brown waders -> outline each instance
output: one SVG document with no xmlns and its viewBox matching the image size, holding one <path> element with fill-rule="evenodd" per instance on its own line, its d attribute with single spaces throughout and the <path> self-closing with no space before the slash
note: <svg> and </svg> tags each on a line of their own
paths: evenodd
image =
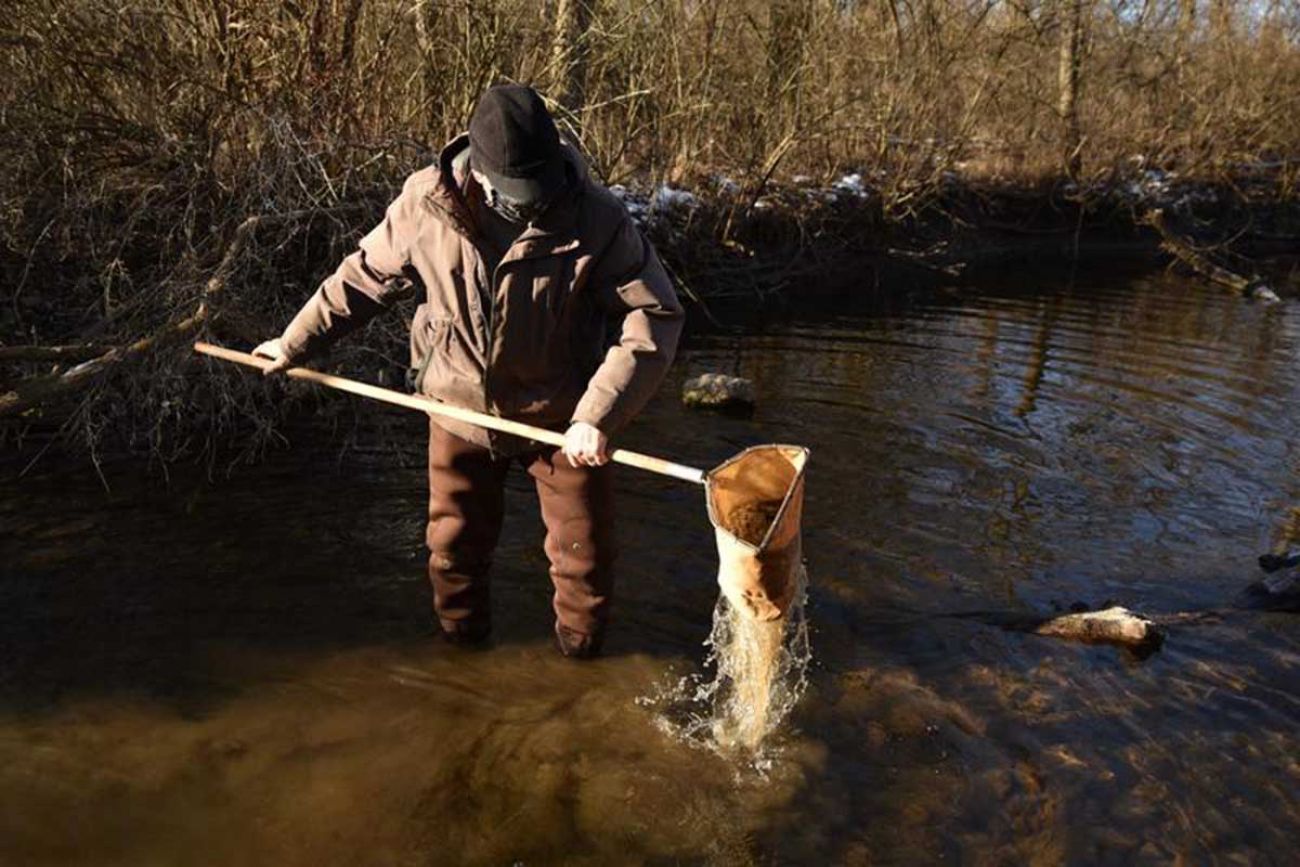
<svg viewBox="0 0 1300 867">
<path fill-rule="evenodd" d="M 454 641 L 474 642 L 486 638 L 491 629 L 488 572 L 503 520 L 505 478 L 511 462 L 518 461 L 535 480 L 542 516 L 547 531 L 544 548 L 551 564 L 550 574 L 554 587 L 555 634 L 560 650 L 567 656 L 589 656 L 598 653 L 603 639 L 613 583 L 613 506 L 611 466 L 573 468 L 560 450 L 550 447 L 514 456 L 504 456 L 455 436 L 431 420 L 429 448 L 430 503 L 426 542 L 430 552 L 429 575 L 433 586 L 435 612 L 444 633 Z"/>
</svg>

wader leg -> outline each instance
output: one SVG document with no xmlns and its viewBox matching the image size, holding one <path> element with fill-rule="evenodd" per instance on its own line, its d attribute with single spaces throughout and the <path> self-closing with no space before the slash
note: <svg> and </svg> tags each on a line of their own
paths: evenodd
<svg viewBox="0 0 1300 867">
<path fill-rule="evenodd" d="M 550 574 L 554 585 L 555 632 L 560 649 L 567 656 L 585 657 L 598 654 L 604 636 L 613 586 L 614 540 L 614 516 L 611 466 L 573 468 L 560 450 L 547 450 L 534 457 L 527 469 L 536 481 L 542 517 L 547 529 L 545 550 L 551 564 Z"/>
<path fill-rule="evenodd" d="M 428 571 L 434 592 L 434 606 L 441 628 L 450 638 L 473 641 L 487 637 L 491 626 L 488 572 L 502 525 L 504 486 L 509 460 L 495 459 L 489 450 L 456 437 L 431 420 L 428 459 L 430 499 L 426 543 L 430 553 Z"/>
</svg>

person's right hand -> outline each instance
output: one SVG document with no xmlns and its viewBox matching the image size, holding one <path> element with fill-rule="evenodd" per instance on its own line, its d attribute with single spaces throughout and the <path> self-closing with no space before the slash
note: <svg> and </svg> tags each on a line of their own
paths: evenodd
<svg viewBox="0 0 1300 867">
<path fill-rule="evenodd" d="M 252 354 L 272 360 L 273 364 L 264 369 L 264 375 L 270 375 L 282 372 L 291 366 L 290 360 L 283 350 L 282 342 L 279 337 L 262 343 L 254 349 Z"/>
</svg>

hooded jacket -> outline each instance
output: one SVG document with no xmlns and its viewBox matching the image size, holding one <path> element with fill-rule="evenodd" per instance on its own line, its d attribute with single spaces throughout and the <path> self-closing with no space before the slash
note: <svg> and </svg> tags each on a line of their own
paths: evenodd
<svg viewBox="0 0 1300 867">
<path fill-rule="evenodd" d="M 416 391 L 448 403 L 552 429 L 583 421 L 613 435 L 641 409 L 659 385 L 674 355 L 685 315 L 661 263 L 618 199 L 590 178 L 583 160 L 571 147 L 564 147 L 569 182 L 561 196 L 514 240 L 490 274 L 485 240 L 464 197 L 466 136 L 462 135 L 444 147 L 437 164 L 412 174 L 382 220 L 311 297 L 282 333 L 282 346 L 291 360 L 299 361 L 320 352 L 379 313 L 414 284 L 422 297 L 411 324 L 411 359 Z M 527 448 L 523 440 L 450 420 L 437 422 L 461 438 L 507 453 Z"/>
</svg>

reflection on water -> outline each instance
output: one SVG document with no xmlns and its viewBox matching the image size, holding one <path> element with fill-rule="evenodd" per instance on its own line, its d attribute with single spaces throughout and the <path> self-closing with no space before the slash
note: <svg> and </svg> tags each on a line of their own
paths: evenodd
<svg viewBox="0 0 1300 867">
<path fill-rule="evenodd" d="M 167 491 L 127 467 L 104 468 L 114 492 L 105 496 L 91 470 L 61 467 L 3 488 L 0 522 L 0 864 L 665 863 L 1042 863 L 1291 862 L 1300 804 L 1300 617 L 1242 611 L 1173 627 L 1162 652 L 1148 659 L 1001 630 L 954 613 L 1116 602 L 1148 613 L 1220 607 L 1253 577 L 1253 556 L 1271 545 L 1300 499 L 1300 307 L 1256 307 L 1162 277 L 1110 277 L 944 297 L 890 313 L 791 316 L 744 337 L 697 341 L 627 444 L 707 467 L 753 442 L 794 441 L 812 448 L 804 522 L 815 660 L 808 690 L 778 736 L 780 753 L 765 779 L 664 734 L 635 698 L 699 669 L 715 599 L 715 546 L 696 489 L 628 471 L 622 475 L 620 596 L 609 658 L 584 666 L 556 658 L 548 646 L 549 586 L 534 505 L 517 478 L 494 581 L 499 630 L 494 647 L 474 654 L 432 643 L 420 548 L 423 499 L 418 420 L 410 421 L 412 448 L 397 455 L 311 448 L 313 420 L 291 434 L 298 447 L 215 483 L 180 471 Z M 754 377 L 761 403 L 753 420 L 688 415 L 670 397 L 683 377 L 708 368 Z"/>
<path fill-rule="evenodd" d="M 468 666 L 442 649 L 407 644 L 338 653 L 251 658 L 215 653 L 209 663 L 256 683 L 207 713 L 189 716 L 152 702 L 122 697 L 82 701 L 52 714 L 8 724 L 0 741 L 4 784 L 0 828 L 8 863 L 195 864 L 471 863 L 608 862 L 625 846 L 661 858 L 702 855 L 741 851 L 758 815 L 791 795 L 791 780 L 739 787 L 719 760 L 701 781 L 710 761 L 665 743 L 654 729 L 636 725 L 633 700 L 661 665 L 647 655 L 626 655 L 578 670 L 541 648 L 502 648 Z"/>
</svg>

